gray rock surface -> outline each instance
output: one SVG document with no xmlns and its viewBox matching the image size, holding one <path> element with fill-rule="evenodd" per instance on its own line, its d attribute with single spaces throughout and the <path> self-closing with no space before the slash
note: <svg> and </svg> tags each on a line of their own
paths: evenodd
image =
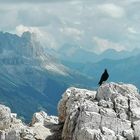
<svg viewBox="0 0 140 140">
<path fill-rule="evenodd" d="M 117 83 L 105 83 L 99 87 L 97 91 L 91 91 L 83 89 L 74 88 L 74 87 L 70 88 L 63 94 L 62 98 L 59 103 L 58 107 L 59 117 L 59 121 L 64 124 L 62 134 L 62 140 L 136 140 L 134 139 L 140 140 L 140 97 L 138 89 L 133 85 L 129 84 Z"/>
<path fill-rule="evenodd" d="M 129 84 L 115 83 L 105 83 L 96 90 L 98 91 L 90 91 L 90 90 L 74 88 L 74 87 L 67 89 L 65 93 L 63 94 L 61 99 L 58 105 L 58 117 L 54 116 L 48 116 L 44 111 L 34 113 L 30 125 L 25 125 L 19 118 L 18 120 L 16 114 L 11 112 L 10 108 L 0 104 L 0 140 L 140 140 L 140 97 L 138 89 L 133 85 Z"/>
<path fill-rule="evenodd" d="M 0 130 L 2 130 L 8 128 L 10 126 L 11 116 L 11 112 L 9 108 L 3 105 L 0 105 Z"/>
<path fill-rule="evenodd" d="M 32 119 L 31 126 L 25 125 L 21 120 L 16 118 L 18 116 L 14 113 L 11 113 L 11 109 L 3 105 L 0 105 L 0 140 L 54 140 L 57 138 L 58 140 L 61 138 L 61 134 L 62 126 L 58 124 L 58 117 L 52 116 L 48 116 L 45 112 L 41 111 L 34 114 Z"/>
</svg>

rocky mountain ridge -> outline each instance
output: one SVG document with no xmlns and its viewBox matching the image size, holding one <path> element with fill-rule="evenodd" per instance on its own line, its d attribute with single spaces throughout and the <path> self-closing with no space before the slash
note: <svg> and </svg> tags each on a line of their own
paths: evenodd
<svg viewBox="0 0 140 140">
<path fill-rule="evenodd" d="M 41 107 L 44 112 L 47 108 L 49 114 L 57 115 L 57 104 L 61 97 L 61 94 L 71 85 L 80 85 L 80 87 L 85 87 L 82 85 L 90 86 L 93 80 L 93 79 L 87 77 L 81 74 L 77 73 L 73 70 L 71 70 L 65 66 L 57 59 L 53 56 L 44 51 L 43 47 L 37 39 L 35 33 L 25 32 L 20 36 L 13 34 L 5 32 L 0 32 L 0 98 L 0 103 L 10 107 L 13 112 L 15 112 L 26 120 L 28 123 L 33 113 L 38 112 Z M 31 105 L 31 108 L 27 107 Z"/>
<path fill-rule="evenodd" d="M 58 105 L 58 117 L 52 116 L 48 116 L 46 112 L 41 111 L 34 114 L 30 125 L 26 125 L 20 120 L 16 118 L 16 114 L 11 113 L 9 108 L 2 105 L 0 107 L 0 140 L 140 140 L 140 95 L 138 90 L 135 86 L 130 84 L 116 83 L 110 82 L 112 83 L 105 83 L 96 90 L 98 91 L 92 91 L 85 89 L 81 89 L 73 87 L 66 90 L 61 99 Z"/>
</svg>

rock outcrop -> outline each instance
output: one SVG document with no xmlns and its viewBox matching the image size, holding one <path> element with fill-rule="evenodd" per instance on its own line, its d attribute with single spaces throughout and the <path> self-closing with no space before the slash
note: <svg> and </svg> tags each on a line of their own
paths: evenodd
<svg viewBox="0 0 140 140">
<path fill-rule="evenodd" d="M 64 124 L 62 134 L 62 140 L 140 140 L 140 96 L 137 88 L 131 84 L 115 83 L 105 83 L 96 90 L 98 91 L 91 91 L 83 89 L 69 88 L 63 95 L 61 100 L 58 105 L 59 115 L 59 121 Z"/>
<path fill-rule="evenodd" d="M 7 107 L 3 105 L 0 105 L 0 140 L 47 140 L 53 140 L 57 139 L 59 140 L 61 137 L 61 130 L 62 125 L 59 125 L 58 122 L 58 117 L 53 116 L 49 116 L 44 112 L 43 111 L 35 113 L 33 116 L 30 126 L 25 125 L 20 119 L 17 119 L 17 115 L 11 112 L 10 108 Z"/>
<path fill-rule="evenodd" d="M 33 114 L 33 117 L 30 125 L 26 125 L 19 119 L 17 119 L 17 115 L 11 112 L 9 108 L 3 105 L 0 105 L 0 140 L 140 140 L 140 95 L 138 90 L 135 86 L 130 84 L 116 83 L 105 83 L 96 90 L 98 91 L 92 91 L 84 89 L 80 89 L 72 87 L 66 90 L 61 99 L 58 105 L 58 117 L 52 116 L 48 116 L 46 112 L 41 111 Z"/>
</svg>

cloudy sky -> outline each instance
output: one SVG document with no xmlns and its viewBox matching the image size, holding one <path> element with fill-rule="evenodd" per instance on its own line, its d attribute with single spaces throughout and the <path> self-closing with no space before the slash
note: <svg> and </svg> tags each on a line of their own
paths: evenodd
<svg viewBox="0 0 140 140">
<path fill-rule="evenodd" d="M 23 32 L 29 30 L 38 34 L 39 38 L 43 44 L 49 47 L 57 49 L 66 44 L 74 44 L 75 46 L 79 46 L 85 49 L 90 51 L 101 52 L 109 48 L 117 49 L 118 51 L 123 50 L 131 50 L 135 48 L 140 48 L 140 0 L 79 0 L 0 0 L 0 27 L 1 31 L 8 32 L 16 33 L 20 35 Z"/>
</svg>

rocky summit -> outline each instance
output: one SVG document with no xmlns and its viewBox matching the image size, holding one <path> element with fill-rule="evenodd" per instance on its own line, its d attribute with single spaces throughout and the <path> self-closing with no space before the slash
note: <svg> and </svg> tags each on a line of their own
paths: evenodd
<svg viewBox="0 0 140 140">
<path fill-rule="evenodd" d="M 69 88 L 64 94 L 58 106 L 59 114 L 59 121 L 64 123 L 62 134 L 62 139 L 65 140 L 140 140 L 140 97 L 138 89 L 133 85 L 129 84 L 117 83 L 105 83 L 96 90 L 98 91 L 91 91 L 83 89 Z"/>
<path fill-rule="evenodd" d="M 4 105 L 0 105 L 0 140 L 140 140 L 140 95 L 138 90 L 135 86 L 130 84 L 116 83 L 110 82 L 112 83 L 105 83 L 100 86 L 96 91 L 92 91 L 85 89 L 81 89 L 72 87 L 66 90 L 61 99 L 58 105 L 58 117 L 53 116 L 49 116 L 43 111 L 35 113 L 33 115 L 31 123 L 28 125 L 24 124 L 20 119 L 18 119 L 16 114 L 12 113 L 10 109 Z"/>
</svg>

